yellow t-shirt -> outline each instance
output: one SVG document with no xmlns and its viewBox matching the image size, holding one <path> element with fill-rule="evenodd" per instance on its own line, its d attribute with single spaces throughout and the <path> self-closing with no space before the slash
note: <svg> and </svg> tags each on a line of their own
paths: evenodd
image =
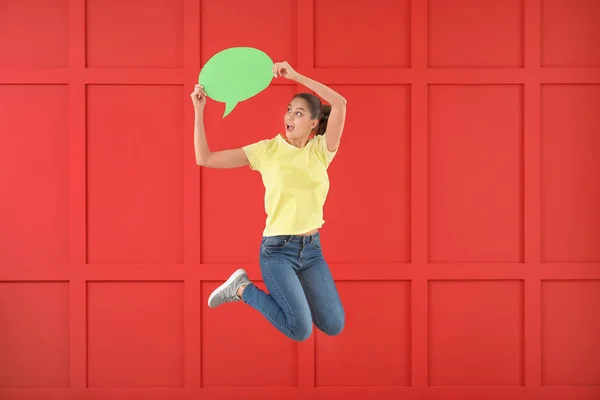
<svg viewBox="0 0 600 400">
<path fill-rule="evenodd" d="M 267 217 L 263 236 L 288 235 L 301 234 L 320 227 L 324 224 L 323 215 L 323 208 L 330 186 L 327 170 L 337 151 L 331 152 L 327 149 L 325 137 L 321 135 L 313 137 L 304 148 L 297 148 L 286 141 L 279 133 L 276 137 L 259 141 L 243 147 L 250 164 L 251 169 L 260 172 L 265 189 L 264 205 Z"/>
</svg>

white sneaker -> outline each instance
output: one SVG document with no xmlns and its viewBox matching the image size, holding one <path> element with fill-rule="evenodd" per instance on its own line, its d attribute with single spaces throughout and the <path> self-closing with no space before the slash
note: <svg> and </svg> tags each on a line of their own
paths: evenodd
<svg viewBox="0 0 600 400">
<path fill-rule="evenodd" d="M 250 283 L 245 270 L 243 269 L 238 269 L 220 286 L 212 292 L 208 299 L 208 305 L 210 308 L 214 308 L 222 304 L 229 302 L 236 302 L 242 300 L 236 293 L 240 286 Z"/>
</svg>

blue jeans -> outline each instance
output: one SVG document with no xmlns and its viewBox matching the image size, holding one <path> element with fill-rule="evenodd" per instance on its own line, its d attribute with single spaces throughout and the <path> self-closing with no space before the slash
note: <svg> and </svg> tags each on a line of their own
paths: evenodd
<svg viewBox="0 0 600 400">
<path fill-rule="evenodd" d="M 291 235 L 263 237 L 260 250 L 260 265 L 264 281 L 270 295 L 263 291 L 251 283 L 246 286 L 242 294 L 242 300 L 261 313 L 276 328 L 294 341 L 303 341 L 309 338 L 312 332 L 312 323 L 327 335 L 337 335 L 342 331 L 345 321 L 345 313 L 330 271 L 322 252 L 319 232 L 309 236 L 297 236 Z"/>
</svg>

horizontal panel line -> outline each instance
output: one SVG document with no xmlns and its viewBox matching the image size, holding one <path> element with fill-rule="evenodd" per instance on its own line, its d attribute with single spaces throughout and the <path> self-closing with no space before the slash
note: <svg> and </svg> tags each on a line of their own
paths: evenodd
<svg viewBox="0 0 600 400">
<path fill-rule="evenodd" d="M 499 263 L 477 264 L 446 264 L 448 265 L 390 263 L 386 264 L 341 264 L 329 263 L 332 273 L 337 281 L 409 280 L 416 279 L 441 280 L 457 280 L 486 279 L 490 280 L 525 279 L 560 279 L 571 280 L 580 279 L 589 280 L 600 279 L 600 263 L 547 265 L 539 264 L 507 264 Z M 81 279 L 89 281 L 152 281 L 196 279 L 200 281 L 218 281 L 226 279 L 236 268 L 246 268 L 251 279 L 261 280 L 260 266 L 256 263 L 250 264 L 229 264 L 159 265 L 119 264 L 101 265 L 97 264 L 89 265 L 37 265 L 6 267 L 0 268 L 0 281 L 68 281 L 74 279 Z"/>
<path fill-rule="evenodd" d="M 0 84 L 65 84 L 69 83 L 72 71 L 68 68 L 29 69 L 23 68 L 4 68 L 0 70 Z"/>
<path fill-rule="evenodd" d="M 56 399 L 100 399 L 104 400 L 117 399 L 139 400 L 167 399 L 171 400 L 197 398 L 208 399 L 243 398 L 280 399 L 294 398 L 328 400 L 332 398 L 357 399 L 369 398 L 386 399 L 396 399 L 401 398 L 406 400 L 427 398 L 438 400 L 450 398 L 461 398 L 466 400 L 478 398 L 485 398 L 489 400 L 503 399 L 522 400 L 536 398 L 567 398 L 571 400 L 582 400 L 600 397 L 600 386 L 578 387 L 502 387 L 498 386 L 468 387 L 464 386 L 452 387 L 356 387 L 348 386 L 346 387 L 304 388 L 237 387 L 183 388 L 178 389 L 162 388 L 69 389 L 0 389 L 0 397 L 9 399 L 45 400 L 49 398 Z"/>
<path fill-rule="evenodd" d="M 600 84 L 600 67 L 580 68 L 575 68 L 387 68 L 383 69 L 371 68 L 349 69 L 312 69 L 300 72 L 326 84 L 410 84 L 416 81 L 432 84 L 522 84 L 532 82 L 547 84 Z M 180 68 L 97 68 L 75 69 L 64 68 L 46 69 L 26 69 L 6 68 L 0 70 L 0 84 L 67 84 L 71 82 L 83 82 L 89 84 L 189 84 L 188 80 L 191 75 L 197 77 L 199 70 Z M 272 85 L 291 85 L 296 83 L 283 79 L 274 79 Z"/>
</svg>

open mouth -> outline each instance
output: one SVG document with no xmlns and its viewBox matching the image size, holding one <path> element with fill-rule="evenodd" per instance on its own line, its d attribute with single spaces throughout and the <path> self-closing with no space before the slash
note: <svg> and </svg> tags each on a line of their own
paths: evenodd
<svg viewBox="0 0 600 400">
<path fill-rule="evenodd" d="M 294 128 L 294 126 L 290 124 L 286 124 L 286 130 L 287 132 L 291 132 Z"/>
</svg>

